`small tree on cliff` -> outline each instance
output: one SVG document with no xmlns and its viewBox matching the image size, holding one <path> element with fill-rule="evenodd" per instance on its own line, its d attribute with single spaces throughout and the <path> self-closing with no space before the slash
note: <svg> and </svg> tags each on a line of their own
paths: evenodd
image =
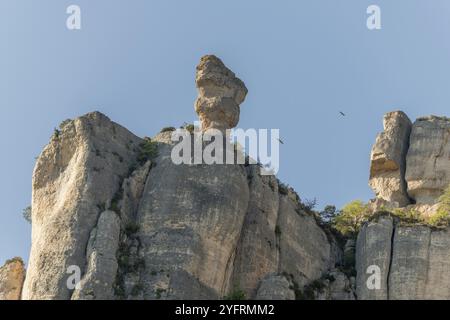
<svg viewBox="0 0 450 320">
<path fill-rule="evenodd" d="M 31 206 L 29 206 L 24 209 L 23 208 L 22 214 L 25 220 L 30 223 L 32 222 L 32 220 L 31 216 L 32 210 Z"/>
<path fill-rule="evenodd" d="M 360 200 L 356 200 L 351 202 L 344 206 L 340 213 L 333 220 L 333 224 L 334 228 L 347 237 L 353 237 L 357 235 L 362 224 L 367 221 L 368 213 L 368 209 L 366 204 Z"/>
</svg>

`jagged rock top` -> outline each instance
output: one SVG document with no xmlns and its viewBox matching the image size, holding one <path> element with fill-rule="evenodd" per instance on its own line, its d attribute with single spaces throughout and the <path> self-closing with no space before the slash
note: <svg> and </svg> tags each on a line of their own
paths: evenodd
<svg viewBox="0 0 450 320">
<path fill-rule="evenodd" d="M 239 120 L 240 110 L 239 106 L 244 100 L 248 91 L 244 83 L 229 69 L 224 64 L 220 59 L 213 55 L 207 55 L 202 57 L 197 67 L 196 82 L 199 94 L 195 104 L 195 109 L 200 118 L 203 131 L 212 128 L 223 130 L 235 127 Z"/>
</svg>

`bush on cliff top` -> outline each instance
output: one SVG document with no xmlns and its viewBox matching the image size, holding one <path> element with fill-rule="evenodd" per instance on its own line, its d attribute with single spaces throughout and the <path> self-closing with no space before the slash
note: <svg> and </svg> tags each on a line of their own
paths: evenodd
<svg viewBox="0 0 450 320">
<path fill-rule="evenodd" d="M 439 206 L 436 214 L 431 217 L 429 222 L 435 225 L 442 225 L 447 226 L 450 222 L 450 184 L 439 199 Z"/>
<path fill-rule="evenodd" d="M 367 204 L 359 200 L 356 200 L 351 202 L 344 206 L 340 212 L 331 218 L 331 223 L 333 227 L 343 235 L 347 237 L 355 237 L 363 223 L 367 221 L 369 217 L 369 213 Z"/>
<path fill-rule="evenodd" d="M 143 142 L 140 145 L 140 152 L 137 159 L 140 164 L 143 164 L 147 162 L 145 161 L 151 160 L 157 157 L 158 155 L 158 147 L 156 142 L 152 141 L 152 139 L 148 137 L 145 137 Z"/>
<path fill-rule="evenodd" d="M 387 214 L 398 219 L 401 223 L 413 225 L 426 225 L 432 227 L 447 227 L 450 223 L 450 185 L 439 199 L 438 210 L 434 215 L 427 217 L 415 208 L 402 208 L 391 210 L 384 210 L 378 213 L 370 212 L 367 204 L 359 200 L 353 201 L 343 207 L 341 211 L 336 211 L 334 206 L 327 206 L 320 214 L 322 222 L 330 226 L 346 237 L 356 237 L 362 225 L 368 221 L 374 219 L 382 214 Z"/>
</svg>

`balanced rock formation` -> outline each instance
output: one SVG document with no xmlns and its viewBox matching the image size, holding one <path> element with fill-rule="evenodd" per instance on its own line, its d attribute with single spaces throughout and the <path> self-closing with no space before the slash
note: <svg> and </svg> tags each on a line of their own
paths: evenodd
<svg viewBox="0 0 450 320">
<path fill-rule="evenodd" d="M 248 91 L 243 82 L 235 76 L 233 72 L 226 67 L 220 59 L 213 55 L 205 55 L 197 66 L 196 83 L 199 95 L 195 103 L 195 110 L 199 116 L 203 130 L 205 131 L 212 128 L 220 130 L 224 130 L 233 128 L 238 124 L 240 113 L 240 105 L 244 100 Z"/>
<path fill-rule="evenodd" d="M 22 288 L 25 277 L 25 270 L 23 261 L 19 258 L 15 258 L 7 261 L 0 269 L 0 300 L 20 300 Z"/>
<path fill-rule="evenodd" d="M 175 165 L 171 158 L 171 151 L 175 145 L 168 130 L 150 139 L 141 139 L 97 111 L 63 123 L 39 157 L 33 175 L 32 249 L 23 294 L 23 299 L 212 299 L 232 295 L 237 290 L 245 293 L 246 298 L 293 298 L 295 293 L 341 264 L 342 252 L 333 237 L 322 230 L 312 213 L 307 212 L 295 192 L 279 183 L 275 177 L 261 175 L 258 165 Z M 234 127 L 239 119 L 239 106 L 247 92 L 244 84 L 214 56 L 205 56 L 197 69 L 197 85 L 200 93 L 196 105 L 204 129 L 213 128 L 222 130 Z M 70 285 L 77 267 L 80 272 L 80 282 L 74 287 Z M 278 283 L 284 291 L 267 289 L 267 283 Z M 282 280 L 266 280 L 288 274 L 289 286 Z"/>
<path fill-rule="evenodd" d="M 406 156 L 409 146 L 409 140 L 412 124 L 408 117 L 401 111 L 387 113 L 384 118 L 384 131 L 377 136 L 376 142 L 372 148 L 371 157 L 370 176 L 369 183 L 372 188 L 378 197 L 389 202 L 393 203 L 398 207 L 402 207 L 410 203 L 406 189 L 407 189 L 405 178 L 406 164 Z"/>
</svg>

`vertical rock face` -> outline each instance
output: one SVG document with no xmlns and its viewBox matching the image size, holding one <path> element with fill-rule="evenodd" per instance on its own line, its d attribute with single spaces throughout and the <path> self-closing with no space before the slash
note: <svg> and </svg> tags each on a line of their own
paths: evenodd
<svg viewBox="0 0 450 320">
<path fill-rule="evenodd" d="M 25 277 L 25 270 L 23 261 L 19 258 L 15 258 L 7 261 L 0 269 L 0 300 L 20 300 L 22 288 Z"/>
<path fill-rule="evenodd" d="M 374 191 L 377 197 L 396 204 L 397 207 L 402 207 L 410 203 L 406 189 L 406 183 L 404 178 L 406 167 L 406 156 L 409 145 L 409 140 L 411 129 L 411 122 L 407 116 L 401 111 L 387 113 L 384 118 L 384 131 L 377 136 L 376 142 L 372 149 L 369 184 Z"/>
<path fill-rule="evenodd" d="M 70 266 L 78 267 L 83 275 L 88 264 L 92 267 L 96 264 L 95 257 L 98 251 L 94 250 L 92 255 L 86 252 L 89 239 L 93 237 L 99 239 L 102 235 L 93 236 L 92 232 L 96 226 L 103 211 L 113 205 L 113 200 L 124 178 L 128 173 L 130 165 L 134 163 L 140 139 L 122 127 L 112 122 L 105 116 L 99 113 L 91 113 L 78 119 L 64 122 L 60 131 L 56 132 L 38 159 L 33 176 L 32 207 L 32 246 L 28 270 L 23 292 L 23 299 L 70 299 L 73 292 L 67 285 L 68 276 L 67 271 Z M 116 228 L 111 228 L 107 231 L 116 232 Z M 107 235 L 114 238 L 116 235 Z"/>
<path fill-rule="evenodd" d="M 404 226 L 397 226 L 395 230 L 393 241 L 391 267 L 389 274 L 389 298 L 395 300 L 419 299 L 425 296 L 425 290 L 428 272 L 429 260 L 429 254 L 430 236 L 431 232 L 430 228 L 423 226 L 414 226 L 410 227 Z"/>
<path fill-rule="evenodd" d="M 277 233 L 279 249 L 280 250 L 279 267 L 280 272 L 290 275 L 296 283 L 302 287 L 314 280 L 320 278 L 330 267 L 334 267 L 335 259 L 332 254 L 331 246 L 324 231 L 319 227 L 313 217 L 299 210 L 289 197 L 281 195 L 279 212 Z"/>
<path fill-rule="evenodd" d="M 234 73 L 226 67 L 220 59 L 212 55 L 203 56 L 197 68 L 196 82 L 199 94 L 195 104 L 195 110 L 199 116 L 202 125 L 202 129 L 205 130 L 212 128 L 222 130 L 229 129 L 235 127 L 239 121 L 240 111 L 239 105 L 244 101 L 247 93 L 247 89 L 242 81 L 236 77 Z"/>
<path fill-rule="evenodd" d="M 155 139 L 161 142 L 155 168 L 150 171 L 138 211 L 138 221 L 140 225 L 139 237 L 141 244 L 140 254 L 144 257 L 147 272 L 143 274 L 144 296 L 149 299 L 162 298 L 177 299 L 219 297 L 225 295 L 233 266 L 234 253 L 236 249 L 249 202 L 249 195 L 246 171 L 243 166 L 227 165 L 174 165 L 170 157 L 172 145 L 163 137 Z M 197 292 L 191 292 L 194 287 Z"/>
<path fill-rule="evenodd" d="M 371 222 L 363 226 L 357 238 L 356 253 L 356 268 L 357 272 L 356 289 L 357 298 L 361 300 L 370 299 L 387 299 L 389 290 L 388 281 L 391 260 L 392 238 L 394 230 L 392 217 L 383 217 L 376 221 Z M 380 278 L 380 285 L 379 289 L 373 290 L 366 284 L 373 272 L 371 266 L 375 266 L 381 271 Z"/>
<path fill-rule="evenodd" d="M 411 132 L 410 145 L 407 157 L 407 161 L 406 180 L 408 184 L 408 193 L 417 203 L 434 204 L 450 183 L 450 119 L 442 117 L 431 116 L 429 117 L 419 118 L 414 124 Z"/>
<path fill-rule="evenodd" d="M 404 226 L 388 217 L 383 217 L 378 220 L 368 224 L 363 228 L 358 236 L 357 255 L 357 299 L 450 299 L 450 233 L 449 229 L 435 230 L 426 226 Z M 381 289 L 372 289 L 367 286 L 367 279 L 374 274 L 367 272 L 369 266 L 376 266 L 380 268 L 381 274 Z"/>
<path fill-rule="evenodd" d="M 278 272 L 279 250 L 277 236 L 275 232 L 279 210 L 279 201 L 278 184 L 275 177 L 271 176 L 263 176 L 259 175 L 259 167 L 255 166 L 249 166 L 248 172 L 250 197 L 247 211 L 234 264 L 233 285 L 245 291 L 248 297 L 253 297 L 260 281 L 265 275 Z"/>
<path fill-rule="evenodd" d="M 116 255 L 118 249 L 120 233 L 120 219 L 116 212 L 110 211 L 104 211 L 100 216 L 96 226 L 91 232 L 87 248 L 87 266 L 84 277 L 79 284 L 80 287 L 75 290 L 71 298 L 77 300 L 81 299 L 90 300 L 98 299 L 105 300 L 114 298 L 113 285 L 115 281 L 118 265 Z"/>
</svg>

